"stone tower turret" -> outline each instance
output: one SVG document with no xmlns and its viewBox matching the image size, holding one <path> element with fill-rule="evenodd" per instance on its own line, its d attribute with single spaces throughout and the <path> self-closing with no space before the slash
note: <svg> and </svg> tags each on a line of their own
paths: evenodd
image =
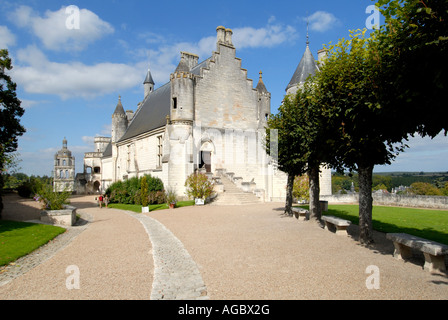
<svg viewBox="0 0 448 320">
<path fill-rule="evenodd" d="M 181 59 L 178 66 L 173 74 L 171 74 L 171 114 L 170 118 L 173 123 L 180 121 L 184 122 L 186 121 L 193 122 L 194 118 L 194 75 L 189 71 L 197 64 L 198 58 L 196 55 L 184 52 L 181 52 Z"/>
<path fill-rule="evenodd" d="M 316 60 L 315 60 L 311 51 L 309 47 L 309 37 L 307 32 L 306 48 L 301 60 L 294 73 L 286 89 L 287 94 L 294 94 L 297 92 L 297 88 L 300 84 L 304 83 L 306 79 L 310 76 L 314 76 L 319 69 Z"/>
<path fill-rule="evenodd" d="M 270 111 L 270 107 L 271 95 L 267 90 L 262 78 L 262 73 L 260 70 L 259 75 L 259 81 L 256 87 L 258 98 L 257 102 L 258 110 L 258 128 L 265 128 L 267 125 L 267 120 L 268 120 L 271 113 Z"/>
<path fill-rule="evenodd" d="M 146 99 L 154 90 L 154 84 L 155 84 L 153 79 L 149 67 L 146 76 L 146 77 L 143 83 L 144 85 L 144 99 Z"/>
<path fill-rule="evenodd" d="M 116 143 L 125 133 L 127 129 L 128 123 L 128 119 L 121 102 L 121 97 L 120 95 L 118 103 L 114 112 L 112 116 L 112 129 L 111 133 L 112 143 Z"/>
</svg>

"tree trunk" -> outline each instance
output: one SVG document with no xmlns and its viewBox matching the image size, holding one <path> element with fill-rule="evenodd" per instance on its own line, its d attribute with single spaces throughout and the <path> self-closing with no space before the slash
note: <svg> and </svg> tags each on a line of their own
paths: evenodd
<svg viewBox="0 0 448 320">
<path fill-rule="evenodd" d="M 1 174 L 2 172 L 2 167 L 0 164 L 0 219 L 2 219 L 3 204 L 3 175 Z"/>
<path fill-rule="evenodd" d="M 292 212 L 293 192 L 293 188 L 294 180 L 295 176 L 292 174 L 288 174 L 287 183 L 286 203 L 285 204 L 285 213 L 286 213 L 291 216 L 292 216 Z"/>
<path fill-rule="evenodd" d="M 309 168 L 308 172 L 310 189 L 309 198 L 310 205 L 309 206 L 309 211 L 310 213 L 309 220 L 313 220 L 320 221 L 321 219 L 321 208 L 319 198 L 320 193 L 319 178 L 320 169 L 319 171 L 319 165 L 316 165 Z"/>
<path fill-rule="evenodd" d="M 358 165 L 359 181 L 359 230 L 360 234 L 359 236 L 359 240 L 361 244 L 368 245 L 374 242 L 373 238 L 372 215 L 373 202 L 372 191 L 372 185 L 373 165 Z"/>
</svg>

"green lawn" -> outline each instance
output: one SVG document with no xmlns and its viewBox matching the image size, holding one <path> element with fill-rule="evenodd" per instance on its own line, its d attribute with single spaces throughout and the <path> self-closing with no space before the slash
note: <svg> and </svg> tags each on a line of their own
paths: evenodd
<svg viewBox="0 0 448 320">
<path fill-rule="evenodd" d="M 137 213 L 141 213 L 142 211 L 142 206 L 140 205 L 124 204 L 109 204 L 108 206 L 109 208 L 113 208 L 132 211 Z M 149 205 L 149 211 L 163 210 L 169 208 L 167 204 L 157 204 L 153 205 Z M 176 204 L 176 208 L 178 208 L 186 206 L 191 206 L 195 204 L 194 200 L 190 200 L 192 201 L 178 201 Z"/>
<path fill-rule="evenodd" d="M 378 231 L 386 233 L 405 233 L 446 244 L 448 244 L 448 211 L 444 210 L 431 210 L 408 208 L 396 207 L 374 206 L 372 214 L 373 228 Z M 329 205 L 329 211 L 322 214 L 327 215 L 331 215 L 352 221 L 355 225 L 359 223 L 359 205 Z M 308 208 L 304 206 L 299 207 Z"/>
<path fill-rule="evenodd" d="M 33 251 L 53 239 L 58 235 L 65 232 L 65 228 L 47 225 L 12 221 L 0 220 L 0 266 L 7 264 Z"/>
</svg>

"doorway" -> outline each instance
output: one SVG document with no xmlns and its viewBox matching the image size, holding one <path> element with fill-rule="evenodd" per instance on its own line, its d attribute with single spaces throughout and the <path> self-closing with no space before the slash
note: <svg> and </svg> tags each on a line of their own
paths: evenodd
<svg viewBox="0 0 448 320">
<path fill-rule="evenodd" d="M 200 168 L 205 168 L 205 169 L 207 173 L 211 173 L 211 152 L 209 151 L 201 151 L 200 161 Z"/>
</svg>

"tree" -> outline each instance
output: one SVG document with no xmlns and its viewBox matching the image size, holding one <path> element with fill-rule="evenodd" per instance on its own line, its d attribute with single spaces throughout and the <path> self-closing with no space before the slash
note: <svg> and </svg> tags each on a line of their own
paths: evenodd
<svg viewBox="0 0 448 320">
<path fill-rule="evenodd" d="M 447 135 L 448 119 L 445 114 L 446 104 L 446 93 L 448 89 L 448 65 L 443 63 L 448 55 L 448 13 L 446 0 L 379 0 L 376 4 L 385 17 L 386 23 L 375 34 L 378 40 L 378 67 L 381 71 L 378 75 L 377 82 L 380 86 L 378 97 L 383 107 L 394 108 L 395 112 L 390 115 L 389 124 L 392 129 L 406 132 L 412 135 L 417 134 L 433 138 L 443 130 Z"/>
<path fill-rule="evenodd" d="M 149 193 L 148 184 L 146 176 L 143 176 L 141 179 L 141 190 L 140 188 L 141 203 L 143 207 L 147 207 L 148 206 L 149 198 Z"/>
<path fill-rule="evenodd" d="M 301 200 L 309 201 L 309 194 L 310 190 L 309 185 L 309 177 L 306 175 L 301 175 L 303 176 L 299 176 L 295 177 L 294 181 L 293 192 L 293 196 L 298 199 Z"/>
<path fill-rule="evenodd" d="M 412 194 L 419 195 L 428 195 L 439 196 L 443 195 L 443 194 L 442 190 L 440 190 L 435 186 L 429 183 L 423 182 L 416 182 L 410 185 L 410 191 Z"/>
<path fill-rule="evenodd" d="M 285 213 L 292 215 L 293 187 L 295 176 L 304 174 L 306 165 L 302 160 L 303 150 L 299 143 L 298 132 L 299 128 L 296 123 L 297 113 L 295 109 L 295 98 L 291 96 L 286 96 L 276 115 L 272 115 L 268 120 L 268 126 L 266 140 L 266 147 L 270 155 L 271 153 L 270 147 L 272 142 L 275 143 L 278 151 L 277 156 L 279 169 L 288 174 L 287 183 L 287 187 L 285 207 Z"/>
<path fill-rule="evenodd" d="M 377 68 L 378 58 L 376 49 L 377 45 L 375 37 L 367 38 L 364 31 L 359 30 L 351 32 L 350 39 L 342 39 L 335 45 L 328 47 L 328 57 L 315 79 L 316 83 L 317 97 L 323 113 L 327 119 L 329 127 L 333 128 L 334 158 L 332 163 L 340 170 L 344 167 L 358 172 L 359 186 L 359 213 L 360 243 L 369 244 L 373 242 L 372 230 L 372 181 L 373 169 L 375 165 L 390 164 L 399 152 L 404 150 L 405 146 L 402 142 L 408 135 L 402 131 L 390 131 L 388 127 L 382 125 L 387 121 L 390 114 L 394 112 L 391 108 L 384 108 L 378 101 L 378 84 L 374 81 L 379 78 L 377 74 L 381 70 Z"/>
<path fill-rule="evenodd" d="M 21 102 L 16 95 L 16 85 L 11 78 L 6 72 L 7 71 L 13 69 L 9 53 L 6 49 L 0 50 L 0 193 L 3 187 L 3 180 L 2 175 L 9 154 L 17 150 L 18 144 L 18 137 L 22 135 L 26 131 L 20 123 L 20 117 L 24 114 L 24 110 L 21 106 Z M 3 205 L 0 194 L 0 218 L 3 207 Z"/>
<path fill-rule="evenodd" d="M 309 191 L 310 213 L 310 219 L 320 220 L 319 187 L 319 176 L 321 163 L 325 161 L 325 156 L 329 154 L 327 146 L 326 133 L 327 126 L 323 124 L 324 120 L 320 111 L 320 107 L 317 103 L 313 81 L 311 77 L 299 86 L 295 95 L 287 95 L 279 108 L 279 112 L 268 120 L 267 148 L 269 148 L 272 137 L 270 131 L 273 129 L 277 130 L 278 146 L 278 160 L 279 168 L 288 174 L 287 194 L 285 208 L 285 212 L 291 215 L 291 211 L 293 192 L 294 178 L 307 173 L 309 178 L 310 192 Z"/>
</svg>

